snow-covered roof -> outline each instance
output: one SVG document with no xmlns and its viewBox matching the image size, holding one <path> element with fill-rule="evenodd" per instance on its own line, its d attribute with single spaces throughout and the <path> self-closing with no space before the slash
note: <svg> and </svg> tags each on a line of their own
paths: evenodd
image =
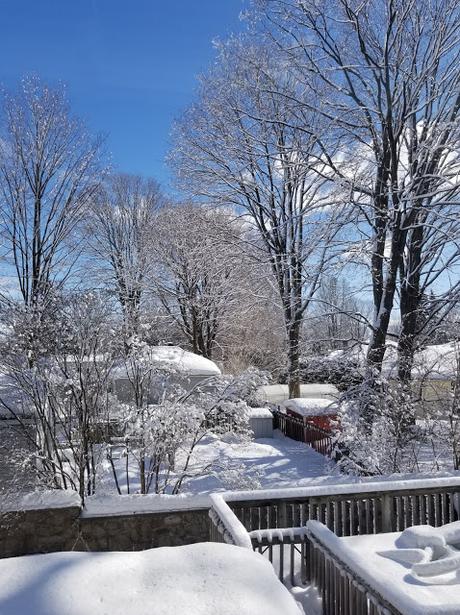
<svg viewBox="0 0 460 615">
<path fill-rule="evenodd" d="M 221 371 L 217 365 L 212 361 L 200 355 L 184 350 L 177 346 L 157 346 L 152 349 L 152 355 L 155 361 L 167 362 L 172 364 L 176 367 L 186 372 L 190 375 L 198 375 L 209 376 L 220 375 Z"/>
<path fill-rule="evenodd" d="M 426 378 L 430 380 L 449 380 L 455 377 L 456 365 L 456 353 L 454 343 L 445 343 L 447 344 L 430 345 L 420 351 L 415 353 L 412 374 L 413 378 L 418 379 Z M 387 348 L 383 364 L 383 372 L 387 377 L 391 377 L 397 373 L 397 348 L 395 344 L 387 344 Z"/>
<path fill-rule="evenodd" d="M 177 346 L 154 346 L 149 349 L 150 356 L 153 363 L 162 363 L 170 366 L 190 376 L 199 376 L 208 377 L 221 375 L 221 371 L 217 365 L 212 361 L 200 355 L 184 350 Z M 116 377 L 122 378 L 126 372 L 123 364 L 121 362 L 114 370 L 113 374 Z"/>
<path fill-rule="evenodd" d="M 264 407 L 259 407 L 261 408 L 249 408 L 249 417 L 253 419 L 273 419 L 273 415 L 272 413 L 268 408 Z"/>
<path fill-rule="evenodd" d="M 340 394 L 337 388 L 333 384 L 314 383 L 312 384 L 301 384 L 300 389 L 300 394 L 302 398 L 321 398 L 338 399 Z M 280 403 L 290 398 L 289 395 L 288 385 L 278 384 L 273 385 L 267 385 L 263 386 L 258 389 L 258 397 L 272 403 Z"/>
<path fill-rule="evenodd" d="M 416 353 L 413 374 L 414 377 L 418 376 L 423 377 L 429 374 L 429 379 L 453 379 L 457 370 L 457 361 L 455 343 L 445 343 L 447 344 L 433 345 L 428 346 L 420 352 Z"/>
<path fill-rule="evenodd" d="M 328 416 L 337 414 L 337 406 L 335 402 L 325 398 L 292 398 L 282 403 L 282 407 L 287 410 L 293 411 L 300 415 L 305 417 L 318 416 Z"/>
</svg>

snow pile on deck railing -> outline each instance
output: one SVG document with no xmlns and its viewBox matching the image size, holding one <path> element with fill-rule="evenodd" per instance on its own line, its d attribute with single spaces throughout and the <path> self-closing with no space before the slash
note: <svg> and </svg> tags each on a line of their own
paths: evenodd
<svg viewBox="0 0 460 615">
<path fill-rule="evenodd" d="M 370 590 L 405 615 L 458 615 L 460 611 L 460 588 L 456 572 L 451 572 L 442 578 L 415 577 L 411 572 L 413 562 L 404 560 L 403 556 L 397 560 L 394 558 L 395 551 L 405 551 L 397 547 L 402 533 L 389 533 L 343 537 L 339 538 L 323 524 L 317 521 L 307 521 L 307 530 L 310 538 L 317 541 L 321 549 L 328 551 L 328 556 L 340 569 L 349 570 L 358 581 L 367 585 Z"/>
<path fill-rule="evenodd" d="M 209 513 L 212 521 L 223 536 L 224 540 L 238 546 L 252 549 L 252 542 L 246 529 L 220 495 L 215 494 L 211 496 L 212 507 Z"/>
</svg>

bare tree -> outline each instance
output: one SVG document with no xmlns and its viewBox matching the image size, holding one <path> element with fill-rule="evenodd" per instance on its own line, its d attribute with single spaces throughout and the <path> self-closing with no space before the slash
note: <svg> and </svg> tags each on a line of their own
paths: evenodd
<svg viewBox="0 0 460 615">
<path fill-rule="evenodd" d="M 147 277 L 151 262 L 151 235 L 153 231 L 155 216 L 163 201 L 159 186 L 154 180 L 145 180 L 139 177 L 121 174 L 110 177 L 94 197 L 90 220 L 86 230 L 89 235 L 90 250 L 95 258 L 95 271 L 99 280 L 103 279 L 103 285 L 113 290 L 122 310 L 126 339 L 138 331 L 142 299 L 146 289 Z"/>
<path fill-rule="evenodd" d="M 266 0 L 261 2 L 271 34 L 276 38 L 292 69 L 304 83 L 321 84 L 321 105 L 314 101 L 317 112 L 329 121 L 329 139 L 321 139 L 323 157 L 342 186 L 348 189 L 348 198 L 355 206 L 357 231 L 368 248 L 375 315 L 367 357 L 372 372 L 380 372 L 385 350 L 386 337 L 392 313 L 399 300 L 401 327 L 399 343 L 399 376 L 404 382 L 410 378 L 417 333 L 417 316 L 422 298 L 432 289 L 440 296 L 447 309 L 458 300 L 459 227 L 458 210 L 459 175 L 458 141 L 459 137 L 460 27 L 460 8 L 456 0 L 415 1 L 381 0 L 335 0 L 326 4 L 313 0 Z M 290 98 L 289 103 L 312 108 L 312 100 Z M 338 141 L 342 152 L 340 157 L 335 156 Z"/>
<path fill-rule="evenodd" d="M 221 47 L 218 65 L 203 81 L 199 100 L 176 126 L 173 161 L 188 188 L 198 195 L 209 198 L 214 203 L 233 207 L 245 220 L 270 267 L 282 307 L 288 350 L 290 396 L 299 395 L 299 340 L 302 320 L 319 285 L 320 277 L 327 263 L 335 257 L 332 242 L 337 232 L 332 215 L 339 213 L 324 206 L 330 203 L 327 180 L 315 172 L 317 133 L 314 114 L 292 115 L 279 91 L 288 96 L 296 91 L 296 84 L 282 69 L 265 46 L 252 47 L 239 40 L 233 40 Z M 293 126 L 294 122 L 303 122 L 302 131 Z"/>
<path fill-rule="evenodd" d="M 45 304 L 49 293 L 62 285 L 79 254 L 78 248 L 70 241 L 97 187 L 102 172 L 99 164 L 101 139 L 92 140 L 88 135 L 81 121 L 71 115 L 64 88 L 53 89 L 35 78 L 23 80 L 17 94 L 6 94 L 4 100 L 4 118 L 0 143 L 0 186 L 2 234 L 6 243 L 7 255 L 13 264 L 22 301 L 27 309 L 34 310 L 40 304 Z"/>
<path fill-rule="evenodd" d="M 324 276 L 319 290 L 315 298 L 315 304 L 306 324 L 308 340 L 313 340 L 329 350 L 341 349 L 355 344 L 364 342 L 368 330 L 369 320 L 369 314 L 366 314 L 366 301 L 364 296 L 359 296 L 357 290 L 342 277 Z"/>
<path fill-rule="evenodd" d="M 155 291 L 167 313 L 179 327 L 193 351 L 208 358 L 212 357 L 219 339 L 232 324 L 230 320 L 236 316 L 238 309 L 242 310 L 247 260 L 242 248 L 242 231 L 228 212 L 192 205 L 178 205 L 165 209 L 159 217 L 152 240 L 152 250 L 154 257 L 152 276 Z"/>
</svg>

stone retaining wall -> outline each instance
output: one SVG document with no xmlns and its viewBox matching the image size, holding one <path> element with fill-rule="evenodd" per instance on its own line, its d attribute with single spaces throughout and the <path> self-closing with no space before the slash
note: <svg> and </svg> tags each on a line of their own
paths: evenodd
<svg viewBox="0 0 460 615">
<path fill-rule="evenodd" d="M 120 551 L 141 550 L 155 547 L 170 546 L 177 546 L 194 543 L 208 541 L 210 530 L 208 510 L 184 510 L 154 513 L 144 513 L 129 515 L 105 516 L 82 516 L 79 521 L 80 531 L 78 550 L 103 551 Z"/>
<path fill-rule="evenodd" d="M 78 506 L 65 508 L 12 511 L 0 515 L 0 558 L 20 555 L 71 550 L 75 548 L 79 533 L 79 519 L 81 510 Z"/>
<path fill-rule="evenodd" d="M 163 546 L 177 546 L 209 540 L 210 522 L 207 509 L 200 509 L 169 511 L 155 511 L 121 515 L 89 516 L 82 512 L 80 507 L 43 508 L 31 510 L 13 511 L 0 514 L 0 558 L 20 555 L 72 550 L 107 551 L 124 551 L 139 550 Z"/>
</svg>

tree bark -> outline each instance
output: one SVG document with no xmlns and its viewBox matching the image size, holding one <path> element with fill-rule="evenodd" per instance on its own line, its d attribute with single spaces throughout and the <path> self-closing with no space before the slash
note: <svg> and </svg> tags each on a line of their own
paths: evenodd
<svg viewBox="0 0 460 615">
<path fill-rule="evenodd" d="M 300 397 L 300 350 L 299 346 L 300 332 L 300 321 L 295 321 L 289 329 L 288 334 L 288 382 L 289 398 L 296 398 Z"/>
</svg>

